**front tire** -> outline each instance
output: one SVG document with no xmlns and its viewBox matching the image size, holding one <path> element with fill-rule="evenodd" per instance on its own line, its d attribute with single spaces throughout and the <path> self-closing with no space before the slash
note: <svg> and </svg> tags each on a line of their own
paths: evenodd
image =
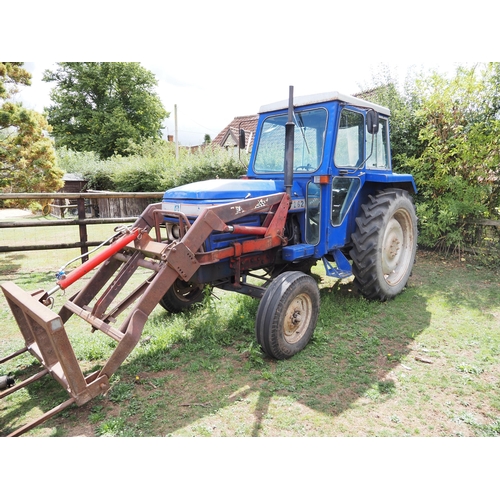
<svg viewBox="0 0 500 500">
<path fill-rule="evenodd" d="M 180 279 L 176 279 L 174 283 L 164 295 L 159 304 L 166 310 L 171 313 L 177 313 L 185 311 L 192 307 L 193 305 L 202 301 L 204 296 L 203 293 L 203 288 L 195 284 L 184 281 Z"/>
<path fill-rule="evenodd" d="M 353 273 L 355 277 L 355 281 L 362 295 L 370 299 L 377 299 L 383 301 L 391 299 L 400 293 L 406 285 L 412 270 L 416 255 L 417 241 L 417 220 L 412 200 L 406 191 L 399 189 L 390 189 L 379 192 L 376 196 L 369 196 L 370 200 L 367 204 L 362 205 L 362 214 L 356 218 L 356 230 L 352 237 L 353 246 L 350 255 L 353 260 Z"/>
<path fill-rule="evenodd" d="M 256 323 L 256 332 L 257 340 L 265 353 L 277 359 L 288 359 L 303 349 L 309 342 L 315 329 L 319 312 L 320 300 L 319 290 L 316 282 L 312 277 L 297 271 L 283 273 L 276 278 L 267 289 L 262 298 L 257 312 Z"/>
</svg>

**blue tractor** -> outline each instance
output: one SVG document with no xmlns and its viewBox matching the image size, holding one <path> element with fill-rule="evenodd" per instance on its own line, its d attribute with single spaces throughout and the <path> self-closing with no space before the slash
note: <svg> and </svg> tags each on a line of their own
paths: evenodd
<svg viewBox="0 0 500 500">
<path fill-rule="evenodd" d="M 320 307 L 320 297 L 317 281 L 310 275 L 311 267 L 321 260 L 328 276 L 341 279 L 352 276 L 361 294 L 368 298 L 385 301 L 399 294 L 407 284 L 415 260 L 417 241 L 417 221 L 411 195 L 417 191 L 412 175 L 392 173 L 389 137 L 389 112 L 387 108 L 336 92 L 294 98 L 291 86 L 288 100 L 261 107 L 253 148 L 246 177 L 239 179 L 215 179 L 173 188 L 164 193 L 162 202 L 150 205 L 130 228 L 120 228 L 107 248 L 68 274 L 59 276 L 54 289 L 27 293 L 12 282 L 2 283 L 1 288 L 25 339 L 25 348 L 0 360 L 0 364 L 27 350 L 43 365 L 40 373 L 0 392 L 0 399 L 49 373 L 71 394 L 69 400 L 11 434 L 18 436 L 72 404 L 81 405 L 109 389 L 109 379 L 138 343 L 148 317 L 158 304 L 172 313 L 183 311 L 202 300 L 206 286 L 247 294 L 260 300 L 255 325 L 257 340 L 266 354 L 277 359 L 289 358 L 304 348 L 313 335 Z M 74 314 L 89 323 L 93 332 L 101 332 L 116 341 L 116 347 L 105 366 L 86 376 L 80 368 L 64 326 Z M 54 293 L 67 288 L 96 267 L 95 272 L 82 288 L 71 296 L 57 313 L 51 309 Z M 139 267 L 151 272 L 144 282 L 130 291 L 126 291 L 127 282 Z M 240 132 L 240 147 L 244 147 L 245 137 Z"/>
<path fill-rule="evenodd" d="M 407 283 L 415 259 L 417 238 L 417 223 L 411 195 L 417 191 L 412 176 L 392 173 L 389 137 L 389 109 L 360 99 L 334 92 L 295 98 L 291 87 L 288 101 L 262 106 L 247 175 L 239 180 L 209 180 L 171 189 L 163 196 L 163 210 L 180 212 L 192 222 L 206 207 L 250 199 L 263 199 L 277 193 L 286 193 L 289 204 L 283 234 L 283 244 L 264 252 L 225 259 L 199 269 L 188 283 L 180 278 L 161 300 L 161 305 L 171 312 L 177 312 L 202 299 L 203 284 L 209 284 L 258 297 L 261 301 L 256 320 L 257 340 L 267 354 L 279 359 L 290 357 L 304 347 L 312 336 L 319 310 L 319 294 L 315 281 L 309 274 L 312 266 L 322 259 L 327 275 L 339 279 L 354 276 L 359 291 L 369 299 L 388 300 L 401 292 Z M 212 252 L 228 246 L 239 245 L 255 237 L 250 234 L 213 232 L 205 242 L 205 252 Z M 253 212 L 239 219 L 240 225 L 261 227 L 265 214 Z M 179 237 L 179 221 L 168 217 L 165 222 L 172 242 Z M 257 275 L 265 280 L 262 287 L 250 285 L 247 278 L 256 275 L 256 270 L 265 270 Z M 240 133 L 240 147 L 244 147 L 244 133 Z"/>
</svg>

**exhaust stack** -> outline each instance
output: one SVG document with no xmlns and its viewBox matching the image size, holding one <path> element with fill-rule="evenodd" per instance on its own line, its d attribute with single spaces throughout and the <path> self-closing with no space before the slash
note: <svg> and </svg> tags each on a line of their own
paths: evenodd
<svg viewBox="0 0 500 500">
<path fill-rule="evenodd" d="M 286 125 L 285 132 L 285 144 L 284 179 L 284 184 L 286 192 L 291 199 L 291 190 L 293 182 L 294 147 L 294 127 L 295 127 L 293 115 L 293 86 L 289 86 L 289 93 L 288 118 Z"/>
</svg>

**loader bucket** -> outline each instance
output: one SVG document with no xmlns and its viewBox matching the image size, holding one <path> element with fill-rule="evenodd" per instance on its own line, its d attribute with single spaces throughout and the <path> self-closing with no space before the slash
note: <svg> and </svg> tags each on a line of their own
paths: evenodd
<svg viewBox="0 0 500 500">
<path fill-rule="evenodd" d="M 12 432 L 9 436 L 19 436 L 73 404 L 80 406 L 109 390 L 111 377 L 126 359 L 138 343 L 149 315 L 178 278 L 188 282 L 201 265 L 208 265 L 222 258 L 239 258 L 242 254 L 265 250 L 286 244 L 283 231 L 290 198 L 282 192 L 262 199 L 257 198 L 210 207 L 204 210 L 187 230 L 181 239 L 173 242 L 162 242 L 160 226 L 166 216 L 187 220 L 184 214 L 161 210 L 161 203 L 149 206 L 130 229 L 126 229 L 110 246 L 58 281 L 56 287 L 48 292 L 41 290 L 31 293 L 26 292 L 12 282 L 3 283 L 1 287 L 8 304 L 24 338 L 25 348 L 0 359 L 1 364 L 27 351 L 40 362 L 42 369 L 34 376 L 0 392 L 1 399 L 49 374 L 67 391 L 69 398 L 37 419 Z M 93 332 L 100 331 L 116 341 L 116 347 L 102 368 L 86 376 L 80 366 L 65 328 L 66 323 L 74 314 L 91 325 Z M 255 239 L 247 240 L 244 244 L 207 253 L 203 252 L 203 244 L 212 231 L 253 233 Z M 70 298 L 57 313 L 49 308 L 52 294 L 76 281 L 94 268 L 98 268 L 82 289 Z M 228 226 L 226 222 L 235 220 L 236 206 L 239 213 L 267 212 L 263 227 Z M 138 268 L 148 269 L 152 273 L 144 282 L 123 298 L 120 293 Z M 126 317 L 118 327 L 117 319 L 123 313 Z M 148 235 L 154 227 L 155 238 Z"/>
<path fill-rule="evenodd" d="M 13 283 L 6 283 L 1 287 L 14 316 L 17 321 L 25 341 L 25 348 L 1 360 L 2 363 L 13 357 L 28 351 L 39 360 L 44 368 L 34 376 L 4 391 L 0 396 L 4 397 L 28 385 L 49 373 L 67 390 L 70 395 L 69 399 L 32 422 L 13 432 L 11 436 L 19 435 L 33 428 L 74 403 L 80 405 L 109 389 L 108 378 L 96 372 L 84 377 L 68 338 L 61 317 L 38 301 L 35 297 L 21 289 Z"/>
</svg>

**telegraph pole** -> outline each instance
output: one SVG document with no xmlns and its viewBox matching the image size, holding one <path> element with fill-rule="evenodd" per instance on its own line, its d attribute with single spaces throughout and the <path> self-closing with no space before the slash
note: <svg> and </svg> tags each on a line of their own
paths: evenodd
<svg viewBox="0 0 500 500">
<path fill-rule="evenodd" d="M 177 106 L 175 103 L 174 107 L 174 111 L 175 129 L 175 134 L 176 154 L 176 160 L 178 160 L 179 154 L 179 147 L 178 136 L 177 117 Z"/>
</svg>

